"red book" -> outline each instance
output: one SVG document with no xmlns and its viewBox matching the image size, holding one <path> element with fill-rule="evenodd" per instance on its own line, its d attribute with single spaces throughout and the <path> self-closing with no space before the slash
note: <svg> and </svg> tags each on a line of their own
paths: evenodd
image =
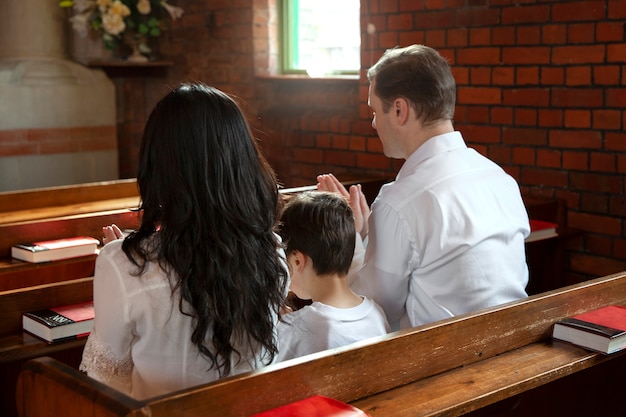
<svg viewBox="0 0 626 417">
<path fill-rule="evenodd" d="M 94 312 L 93 301 L 40 310 L 26 313 L 22 315 L 23 329 L 26 331 L 50 343 L 62 340 L 88 336 L 93 327 L 94 317 Z"/>
<path fill-rule="evenodd" d="M 11 257 L 29 262 L 38 263 L 89 255 L 97 253 L 97 249 L 100 242 L 95 238 L 84 236 L 50 240 L 16 245 L 11 248 Z"/>
<path fill-rule="evenodd" d="M 334 399 L 319 395 L 315 395 L 296 402 L 291 403 L 263 412 L 254 415 L 251 417 L 368 417 L 368 414 L 357 408 L 343 402 Z"/>
<path fill-rule="evenodd" d="M 571 343 L 596 351 L 608 354 L 618 351 L 626 347 L 626 307 L 614 305 L 611 305 L 558 321 L 554 326 L 553 333 L 553 338 Z"/>
<path fill-rule="evenodd" d="M 527 243 L 530 242 L 552 238 L 558 236 L 557 229 L 558 225 L 556 223 L 540 220 L 530 219 L 530 226 L 531 232 L 529 236 L 525 240 Z"/>
</svg>

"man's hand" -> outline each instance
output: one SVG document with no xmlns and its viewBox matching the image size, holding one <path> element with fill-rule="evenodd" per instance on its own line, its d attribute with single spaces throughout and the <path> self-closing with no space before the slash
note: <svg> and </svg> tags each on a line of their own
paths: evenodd
<svg viewBox="0 0 626 417">
<path fill-rule="evenodd" d="M 351 186 L 349 192 L 345 187 L 333 174 L 322 174 L 317 177 L 317 189 L 321 191 L 334 192 L 338 193 L 348 200 L 353 211 L 356 231 L 361 234 L 362 239 L 366 238 L 368 231 L 368 219 L 370 214 L 370 210 L 360 184 Z"/>
</svg>

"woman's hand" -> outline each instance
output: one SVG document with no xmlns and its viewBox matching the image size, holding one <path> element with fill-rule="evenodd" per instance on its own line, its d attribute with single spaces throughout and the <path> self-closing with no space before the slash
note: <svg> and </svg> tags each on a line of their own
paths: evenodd
<svg viewBox="0 0 626 417">
<path fill-rule="evenodd" d="M 122 231 L 117 225 L 113 224 L 112 225 L 103 227 L 103 234 L 104 236 L 102 240 L 105 245 L 110 242 L 114 240 L 120 239 L 124 237 L 124 233 Z"/>
</svg>

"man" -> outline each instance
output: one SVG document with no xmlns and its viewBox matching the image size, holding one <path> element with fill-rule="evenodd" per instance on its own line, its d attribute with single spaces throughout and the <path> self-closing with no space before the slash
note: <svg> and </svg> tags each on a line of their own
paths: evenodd
<svg viewBox="0 0 626 417">
<path fill-rule="evenodd" d="M 460 132 L 454 130 L 452 121 L 456 97 L 455 82 L 447 61 L 431 48 L 421 45 L 390 49 L 367 73 L 370 84 L 368 103 L 373 112 L 372 127 L 376 129 L 386 156 L 406 160 L 394 181 L 382 187 L 370 211 L 359 186 L 351 186 L 349 193 L 333 175 L 318 176 L 318 189 L 339 192 L 350 198 L 358 229 L 366 244 L 364 263 L 352 285 L 354 291 L 373 299 L 384 309 L 392 329 L 412 327 L 525 297 L 528 278 L 524 241 L 530 231 L 528 218 L 517 182 L 494 163 L 466 145 Z"/>
</svg>

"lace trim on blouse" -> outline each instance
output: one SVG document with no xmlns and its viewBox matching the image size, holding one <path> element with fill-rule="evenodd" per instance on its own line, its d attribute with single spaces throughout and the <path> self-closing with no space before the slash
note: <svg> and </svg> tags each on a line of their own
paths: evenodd
<svg viewBox="0 0 626 417">
<path fill-rule="evenodd" d="M 134 366 L 130 353 L 123 358 L 117 359 L 109 346 L 99 342 L 95 337 L 89 337 L 84 348 L 80 370 L 87 373 L 91 377 L 112 387 L 129 395 L 131 394 L 132 384 L 132 373 Z"/>
</svg>

